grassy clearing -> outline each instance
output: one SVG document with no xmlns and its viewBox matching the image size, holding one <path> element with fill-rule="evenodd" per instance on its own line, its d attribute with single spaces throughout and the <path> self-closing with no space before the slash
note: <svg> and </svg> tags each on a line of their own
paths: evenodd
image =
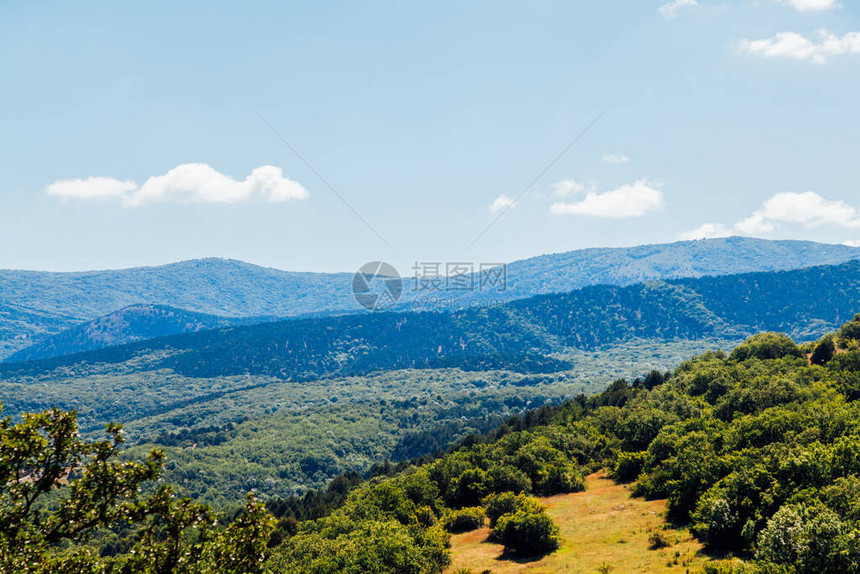
<svg viewBox="0 0 860 574">
<path fill-rule="evenodd" d="M 519 559 L 504 555 L 502 546 L 485 541 L 490 533 L 488 528 L 452 536 L 452 565 L 448 572 L 466 568 L 476 574 L 487 571 L 497 574 L 527 572 L 536 574 L 561 572 L 580 573 L 611 572 L 615 573 L 696 572 L 708 558 L 700 553 L 701 545 L 685 530 L 664 529 L 665 501 L 649 501 L 631 497 L 627 486 L 617 484 L 602 474 L 593 474 L 586 478 L 586 492 L 554 496 L 541 500 L 547 505 L 548 513 L 560 527 L 563 541 L 559 551 L 539 559 Z M 662 534 L 669 547 L 652 549 L 651 536 L 656 533 Z"/>
</svg>

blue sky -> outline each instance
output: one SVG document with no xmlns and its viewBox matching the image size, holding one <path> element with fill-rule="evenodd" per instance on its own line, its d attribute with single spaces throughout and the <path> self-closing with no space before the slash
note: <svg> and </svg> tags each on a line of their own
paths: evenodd
<svg viewBox="0 0 860 574">
<path fill-rule="evenodd" d="M 405 270 L 415 261 L 504 261 L 586 247 L 632 245 L 730 233 L 842 243 L 860 241 L 860 196 L 856 166 L 860 147 L 860 24 L 856 5 L 830 0 L 611 2 L 349 2 L 285 3 L 151 2 L 134 7 L 112 3 L 0 3 L 0 237 L 0 268 L 71 270 L 147 265 L 206 256 L 230 257 L 290 270 L 349 271 L 370 260 L 384 259 Z M 262 116 L 386 242 L 382 242 L 255 114 Z M 504 210 L 584 128 L 606 112 L 510 209 Z M 498 221 L 470 248 L 466 247 L 498 216 Z"/>
</svg>

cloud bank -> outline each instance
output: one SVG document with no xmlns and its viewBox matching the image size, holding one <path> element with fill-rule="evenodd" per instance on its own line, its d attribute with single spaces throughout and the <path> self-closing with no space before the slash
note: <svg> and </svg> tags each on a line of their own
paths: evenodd
<svg viewBox="0 0 860 574">
<path fill-rule="evenodd" d="M 778 0 L 779 2 L 789 4 L 797 10 L 801 12 L 812 12 L 829 10 L 841 7 L 841 5 L 834 0 Z"/>
<path fill-rule="evenodd" d="M 681 234 L 680 239 L 688 240 L 728 236 L 733 234 L 746 235 L 753 235 L 771 232 L 783 224 L 798 224 L 810 228 L 828 225 L 849 229 L 860 228 L 860 214 L 857 209 L 840 200 L 830 201 L 811 191 L 777 193 L 763 203 L 762 207 L 749 216 L 739 221 L 731 228 L 718 223 L 707 223 L 696 229 Z"/>
<path fill-rule="evenodd" d="M 831 57 L 849 54 L 860 54 L 860 32 L 850 32 L 840 37 L 835 35 L 824 29 L 820 29 L 815 32 L 815 40 L 794 32 L 781 32 L 770 38 L 755 40 L 742 40 L 739 45 L 740 52 L 765 58 L 785 58 L 824 64 Z"/>
<path fill-rule="evenodd" d="M 297 182 L 284 177 L 281 167 L 267 165 L 256 168 L 241 182 L 217 171 L 207 164 L 192 163 L 179 165 L 162 175 L 150 177 L 142 186 L 131 180 L 122 181 L 107 177 L 90 177 L 86 179 L 60 180 L 46 187 L 47 194 L 66 200 L 120 199 L 126 207 L 135 207 L 154 202 L 214 203 L 232 204 L 257 199 L 270 202 L 281 202 L 306 199 L 308 194 L 305 188 Z"/>
<path fill-rule="evenodd" d="M 672 19 L 676 17 L 681 9 L 699 6 L 696 0 L 673 0 L 675 1 L 661 5 L 658 10 L 661 16 L 667 19 Z"/>
<path fill-rule="evenodd" d="M 551 206 L 551 212 L 555 214 L 577 214 L 608 218 L 626 218 L 639 217 L 651 211 L 661 209 L 664 205 L 662 192 L 654 187 L 645 180 L 639 180 L 634 183 L 622 186 L 614 190 L 601 193 L 594 191 L 587 192 L 583 199 L 577 202 L 557 202 Z"/>
</svg>

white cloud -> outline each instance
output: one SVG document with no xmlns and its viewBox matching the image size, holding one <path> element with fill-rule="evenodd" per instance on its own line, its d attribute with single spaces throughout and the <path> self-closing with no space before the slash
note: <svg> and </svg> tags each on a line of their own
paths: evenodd
<svg viewBox="0 0 860 574">
<path fill-rule="evenodd" d="M 572 203 L 559 202 L 551 205 L 551 212 L 557 214 L 577 214 L 611 218 L 622 218 L 639 217 L 646 213 L 663 207 L 663 195 L 661 191 L 652 187 L 644 180 L 640 180 L 632 184 L 625 185 L 617 189 L 602 193 L 591 191 L 580 201 Z"/>
<path fill-rule="evenodd" d="M 680 237 L 681 240 L 694 240 L 711 238 L 726 237 L 731 236 L 731 231 L 721 224 L 715 223 L 706 223 L 695 229 L 681 234 Z"/>
<path fill-rule="evenodd" d="M 151 177 L 135 192 L 128 198 L 127 205 L 134 206 L 153 201 L 176 201 L 226 203 L 236 203 L 258 197 L 268 201 L 277 202 L 307 198 L 307 191 L 297 182 L 284 178 L 280 167 L 264 166 L 257 168 L 243 181 L 237 181 L 217 171 L 206 164 L 183 164 L 170 170 L 164 175 Z"/>
<path fill-rule="evenodd" d="M 496 212 L 514 206 L 514 200 L 504 194 L 497 197 L 492 204 L 490 208 L 491 212 Z"/>
<path fill-rule="evenodd" d="M 721 224 L 709 223 L 698 228 L 681 234 L 680 239 L 692 239 L 727 236 L 733 233 L 744 235 L 757 235 L 773 231 L 782 224 L 797 224 L 812 228 L 824 225 L 835 226 L 851 229 L 860 227 L 860 211 L 842 201 L 834 201 L 828 200 L 813 192 L 787 192 L 777 193 L 763 203 L 762 207 L 749 216 L 739 221 L 730 229 Z"/>
<path fill-rule="evenodd" d="M 48 194 L 68 199 L 84 199 L 109 198 L 122 199 L 125 206 L 135 207 L 151 202 L 161 201 L 211 203 L 234 203 L 255 199 L 260 199 L 271 202 L 279 202 L 304 199 L 309 196 L 303 185 L 284 177 L 281 168 L 274 166 L 263 166 L 256 168 L 244 181 L 238 181 L 217 171 L 207 164 L 181 164 L 163 175 L 150 177 L 141 187 L 133 181 L 123 181 L 102 177 L 91 177 L 85 180 L 65 180 L 56 182 L 45 188 Z"/>
<path fill-rule="evenodd" d="M 699 6 L 696 0 L 674 0 L 674 1 L 661 5 L 658 10 L 663 17 L 669 19 L 675 18 L 680 10 L 684 8 Z"/>
<path fill-rule="evenodd" d="M 740 51 L 753 55 L 769 58 L 788 58 L 819 63 L 825 63 L 830 57 L 847 54 L 860 54 L 860 32 L 850 32 L 840 37 L 835 35 L 823 28 L 815 32 L 817 42 L 802 35 L 794 32 L 781 32 L 771 38 L 756 40 L 742 40 L 739 46 Z"/>
<path fill-rule="evenodd" d="M 624 164 L 630 162 L 631 160 L 629 157 L 623 154 L 615 154 L 607 153 L 602 156 L 602 160 L 607 163 L 614 164 Z"/>
<path fill-rule="evenodd" d="M 64 199 L 102 199 L 121 198 L 137 188 L 137 184 L 132 180 L 122 181 L 107 177 L 90 177 L 86 179 L 61 180 L 47 186 L 46 193 Z"/>
<path fill-rule="evenodd" d="M 811 191 L 801 193 L 785 192 L 776 194 L 767 200 L 760 209 L 736 225 L 737 230 L 746 233 L 771 232 L 779 223 L 798 223 L 810 228 L 822 225 L 833 225 L 850 228 L 860 227 L 860 220 L 856 209 L 841 201 L 830 201 Z"/>
<path fill-rule="evenodd" d="M 860 240 L 848 240 L 850 241 L 846 241 L 842 244 L 844 245 L 852 247 L 860 247 Z"/>
<path fill-rule="evenodd" d="M 797 10 L 801 12 L 805 12 L 824 11 L 841 7 L 841 5 L 834 0 L 777 0 L 778 2 L 790 4 L 792 6 Z"/>
<path fill-rule="evenodd" d="M 576 194 L 585 191 L 586 185 L 580 182 L 578 182 L 572 179 L 568 179 L 551 185 L 554 189 L 554 194 L 559 197 L 565 197 L 572 194 Z"/>
</svg>

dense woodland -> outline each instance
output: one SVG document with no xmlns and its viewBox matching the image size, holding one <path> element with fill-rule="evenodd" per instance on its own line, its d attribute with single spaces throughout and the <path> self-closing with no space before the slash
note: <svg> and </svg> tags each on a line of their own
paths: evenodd
<svg viewBox="0 0 860 574">
<path fill-rule="evenodd" d="M 108 441 L 94 444 L 75 438 L 74 415 L 55 411 L 2 423 L 0 541 L 5 569 L 112 571 L 134 568 L 163 572 L 191 571 L 227 557 L 251 572 L 439 572 L 447 563 L 448 532 L 474 528 L 489 519 L 494 537 L 514 552 L 529 554 L 552 552 L 558 543 L 558 530 L 534 497 L 582 489 L 584 474 L 607 467 L 618 481 L 630 481 L 638 496 L 668 498 L 670 519 L 688 526 L 716 557 L 730 553 L 740 560 L 712 562 L 708 572 L 860 572 L 860 315 L 820 341 L 799 346 L 786 336 L 773 333 L 755 335 L 729 353 L 710 352 L 684 363 L 672 373 L 654 373 L 633 381 L 618 380 L 600 395 L 578 398 L 558 407 L 547 407 L 513 419 L 484 435 L 472 435 L 442 456 L 397 465 L 379 464 L 367 480 L 351 473 L 304 497 L 247 502 L 245 509 L 220 516 L 210 508 L 168 496 L 165 488 L 137 490 L 160 474 L 165 460 L 157 449 L 141 464 L 116 459 L 122 435 L 110 427 Z M 199 567 L 182 562 L 187 555 L 199 556 Z"/>
</svg>

